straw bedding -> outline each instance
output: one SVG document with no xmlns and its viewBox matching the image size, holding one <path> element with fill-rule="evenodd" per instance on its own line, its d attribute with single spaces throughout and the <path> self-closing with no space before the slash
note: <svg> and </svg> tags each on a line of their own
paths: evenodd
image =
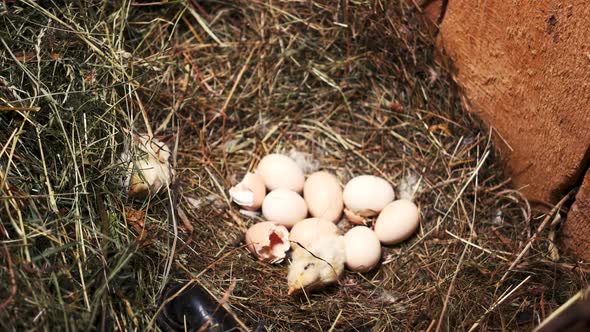
<svg viewBox="0 0 590 332">
<path fill-rule="evenodd" d="M 0 329 L 80 330 L 89 327 L 124 330 L 156 328 L 159 296 L 170 282 L 191 280 L 205 287 L 234 313 L 249 329 L 263 331 L 311 330 L 386 331 L 409 330 L 528 330 L 586 284 L 586 267 L 559 253 L 549 239 L 556 231 L 550 223 L 535 237 L 538 225 L 549 215 L 531 208 L 516 190 L 511 190 L 488 132 L 471 115 L 464 113 L 444 54 L 438 54 L 414 4 L 401 1 L 180 1 L 158 2 L 75 2 L 64 5 L 28 0 L 2 3 L 0 19 L 0 233 L 2 248 L 0 259 Z M 227 189 L 255 166 L 262 156 L 272 152 L 291 154 L 302 160 L 308 170 L 331 170 L 343 184 L 354 175 L 373 174 L 388 179 L 401 195 L 411 195 L 422 210 L 422 222 L 418 234 L 401 245 L 385 247 L 381 267 L 367 274 L 346 273 L 338 285 L 297 298 L 286 297 L 286 266 L 260 263 L 247 253 L 242 243 L 243 230 L 257 220 L 241 214 L 228 198 Z M 117 161 L 130 132 L 150 133 L 171 146 L 176 176 L 169 190 L 144 201 L 129 200 L 119 184 L 126 168 Z"/>
</svg>

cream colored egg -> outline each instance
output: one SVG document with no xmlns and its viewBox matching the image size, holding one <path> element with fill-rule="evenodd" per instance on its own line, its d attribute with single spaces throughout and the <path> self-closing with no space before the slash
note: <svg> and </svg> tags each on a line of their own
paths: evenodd
<svg viewBox="0 0 590 332">
<path fill-rule="evenodd" d="M 284 155 L 278 154 L 269 154 L 262 159 L 259 164 L 257 170 L 257 174 L 261 176 L 267 188 L 271 191 L 277 189 L 288 189 L 300 193 L 303 189 L 305 179 L 303 172 L 299 167 L 294 160 Z"/>
<path fill-rule="evenodd" d="M 307 248 L 320 238 L 329 235 L 334 235 L 339 233 L 338 227 L 330 221 L 318 218 L 308 218 L 296 223 L 290 231 L 290 235 L 291 247 L 293 250 L 300 246 L 296 243 L 298 243 L 304 247 Z"/>
<path fill-rule="evenodd" d="M 260 222 L 250 227 L 245 234 L 245 240 L 248 250 L 260 260 L 272 263 L 279 263 L 284 259 L 289 248 L 289 232 L 284 226 L 271 222 Z"/>
<path fill-rule="evenodd" d="M 321 170 L 310 175 L 305 182 L 303 190 L 303 195 L 308 207 L 309 212 L 311 216 L 325 219 L 334 223 L 338 222 L 342 213 L 343 207 L 343 196 L 342 189 L 336 177 L 330 173 Z"/>
<path fill-rule="evenodd" d="M 374 231 L 381 242 L 385 245 L 390 245 L 402 242 L 411 236 L 416 230 L 419 224 L 420 214 L 418 208 L 413 202 L 403 199 L 405 200 L 397 200 L 387 205 L 381 212 L 378 217 L 374 227 Z"/>
<path fill-rule="evenodd" d="M 364 218 L 375 216 L 388 204 L 395 199 L 395 195 L 394 190 L 390 183 L 380 177 L 369 175 L 361 175 L 350 180 L 346 185 L 343 192 L 343 200 L 346 207 L 345 212 L 348 219 L 354 223 L 365 223 Z"/>
<path fill-rule="evenodd" d="M 367 227 L 363 226 L 356 226 L 349 230 L 344 237 L 346 245 L 346 265 L 350 270 L 358 272 L 367 272 L 374 268 L 378 264 L 381 257 L 381 245 L 375 233 Z"/>
<path fill-rule="evenodd" d="M 294 226 L 298 222 L 306 218 L 308 210 L 304 199 L 294 191 L 286 189 L 277 189 L 270 192 L 265 198 L 262 204 L 262 212 L 264 216 L 268 221 L 272 221 L 290 228 Z"/>
<path fill-rule="evenodd" d="M 266 192 L 265 185 L 262 179 L 259 175 L 251 173 L 247 173 L 241 182 L 229 190 L 229 194 L 234 202 L 248 210 L 256 210 L 260 208 L 265 197 Z"/>
</svg>

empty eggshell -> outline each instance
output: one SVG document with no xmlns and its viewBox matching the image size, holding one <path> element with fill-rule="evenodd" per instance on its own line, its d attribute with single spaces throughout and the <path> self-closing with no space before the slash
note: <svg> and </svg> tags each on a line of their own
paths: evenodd
<svg viewBox="0 0 590 332">
<path fill-rule="evenodd" d="M 384 179 L 380 177 L 369 175 L 361 175 L 350 180 L 346 185 L 343 192 L 343 200 L 346 207 L 345 212 L 348 219 L 354 223 L 366 223 L 366 217 L 371 217 L 376 215 L 388 204 L 396 197 L 392 185 Z"/>
<path fill-rule="evenodd" d="M 265 185 L 262 179 L 259 175 L 251 173 L 247 173 L 242 181 L 238 184 L 230 189 L 229 193 L 233 201 L 244 208 L 251 211 L 259 209 L 262 205 L 266 192 Z"/>
<path fill-rule="evenodd" d="M 289 242 L 289 232 L 284 226 L 271 222 L 260 222 L 250 227 L 245 234 L 245 240 L 248 250 L 262 261 L 266 261 L 272 263 L 279 263 L 285 258 L 286 254 L 290 247 Z"/>
<path fill-rule="evenodd" d="M 290 240 L 292 249 L 299 247 L 298 243 L 307 248 L 309 246 L 320 238 L 329 235 L 334 235 L 339 233 L 338 227 L 330 221 L 319 218 L 308 218 L 296 223 L 290 231 Z"/>
<path fill-rule="evenodd" d="M 346 247 L 346 265 L 350 270 L 358 272 L 367 272 L 374 268 L 378 263 L 381 257 L 381 245 L 377 236 L 372 230 L 364 226 L 356 226 L 349 230 L 344 236 Z"/>
<path fill-rule="evenodd" d="M 300 193 L 303 188 L 305 179 L 303 172 L 299 167 L 294 160 L 284 155 L 278 154 L 269 154 L 262 159 L 259 164 L 257 170 L 257 174 L 261 176 L 267 188 L 271 191 L 277 189 L 288 189 Z"/>
<path fill-rule="evenodd" d="M 343 196 L 342 189 L 335 176 L 325 171 L 320 171 L 310 175 L 305 182 L 303 190 L 304 198 L 307 204 L 309 212 L 311 216 L 325 219 L 334 223 L 338 222 L 342 213 L 343 207 Z"/>
<path fill-rule="evenodd" d="M 399 243 L 410 237 L 416 230 L 419 224 L 420 214 L 417 206 L 411 201 L 403 199 L 395 201 L 387 205 L 381 212 L 378 217 L 374 227 L 374 230 L 381 243 L 388 245 Z"/>
<path fill-rule="evenodd" d="M 262 204 L 262 213 L 267 220 L 275 222 L 289 228 L 293 227 L 296 223 L 306 218 L 308 212 L 306 204 L 303 198 L 294 191 L 286 189 L 277 189 L 270 192 L 265 198 Z"/>
</svg>

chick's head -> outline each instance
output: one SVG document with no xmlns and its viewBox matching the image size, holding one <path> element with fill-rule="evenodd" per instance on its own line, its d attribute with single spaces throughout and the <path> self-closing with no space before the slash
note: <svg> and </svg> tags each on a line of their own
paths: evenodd
<svg viewBox="0 0 590 332">
<path fill-rule="evenodd" d="M 308 250 L 304 248 L 297 248 L 294 252 L 288 275 L 289 296 L 303 290 L 312 290 L 336 282 L 344 270 L 345 250 L 343 237 L 335 235 L 323 237 L 312 245 Z"/>
<path fill-rule="evenodd" d="M 290 266 L 288 276 L 288 284 L 289 286 L 288 295 L 292 295 L 300 291 L 304 288 L 308 290 L 323 285 L 321 277 L 321 270 L 318 266 L 319 263 L 327 265 L 327 264 L 316 259 L 300 259 L 298 260 L 294 260 Z"/>
</svg>

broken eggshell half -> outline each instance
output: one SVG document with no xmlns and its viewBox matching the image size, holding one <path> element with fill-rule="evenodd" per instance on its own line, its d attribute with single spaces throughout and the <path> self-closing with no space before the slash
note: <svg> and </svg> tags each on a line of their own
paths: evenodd
<svg viewBox="0 0 590 332">
<path fill-rule="evenodd" d="M 352 224 L 359 225 L 367 225 L 369 221 L 367 220 L 370 218 L 376 215 L 376 212 L 372 210 L 363 210 L 355 212 L 345 207 L 344 212 L 344 213 L 346 217 Z"/>
<path fill-rule="evenodd" d="M 247 210 L 253 211 L 259 209 L 261 206 L 266 194 L 266 190 L 264 182 L 259 175 L 252 173 L 247 173 L 242 181 L 228 191 L 234 202 Z"/>
<path fill-rule="evenodd" d="M 279 263 L 283 261 L 290 247 L 289 238 L 289 233 L 286 227 L 273 222 L 268 221 L 255 224 L 248 229 L 245 236 L 245 240 L 248 250 L 260 260 L 272 263 Z"/>
</svg>

